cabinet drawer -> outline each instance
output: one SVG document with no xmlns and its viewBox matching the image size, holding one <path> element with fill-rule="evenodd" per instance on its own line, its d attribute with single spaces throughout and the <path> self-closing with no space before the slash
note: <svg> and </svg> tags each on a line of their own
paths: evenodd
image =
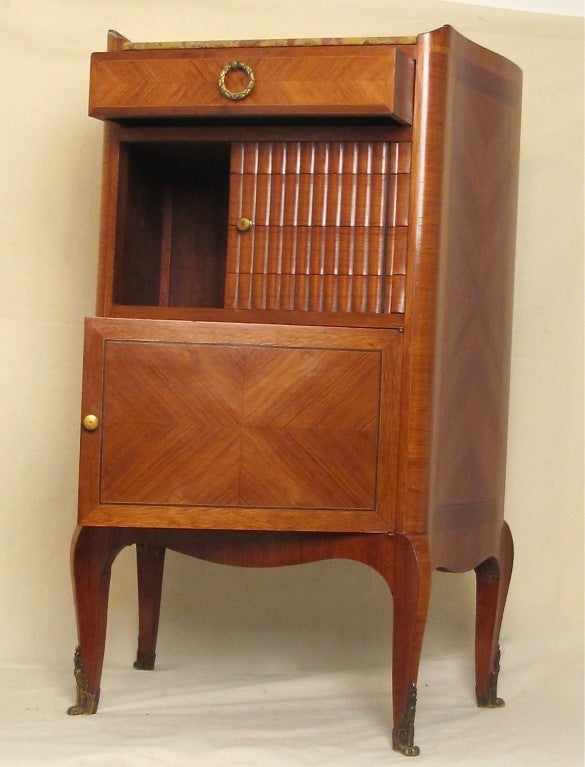
<svg viewBox="0 0 585 767">
<path fill-rule="evenodd" d="M 84 374 L 83 412 L 97 417 L 98 428 L 81 430 L 80 523 L 94 525 L 235 529 L 368 531 L 391 529 L 395 499 L 398 399 L 401 335 L 396 331 L 127 320 L 95 319 L 87 323 Z"/>
<path fill-rule="evenodd" d="M 93 54 L 91 61 L 89 115 L 105 119 L 148 117 L 216 117 L 268 115 L 337 115 L 386 117 L 403 124 L 412 124 L 414 63 L 395 45 L 361 45 L 299 46 L 156 50 L 133 50 Z"/>
</svg>

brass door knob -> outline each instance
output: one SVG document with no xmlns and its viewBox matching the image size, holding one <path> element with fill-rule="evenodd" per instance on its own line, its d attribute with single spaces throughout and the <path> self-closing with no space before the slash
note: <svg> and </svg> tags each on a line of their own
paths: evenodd
<svg viewBox="0 0 585 767">
<path fill-rule="evenodd" d="M 98 428 L 99 424 L 99 420 L 97 416 L 93 414 L 87 414 L 83 419 L 82 424 L 84 429 L 88 431 L 94 431 Z"/>
<path fill-rule="evenodd" d="M 241 232 L 245 232 L 249 230 L 253 226 L 253 222 L 248 218 L 244 217 L 239 217 L 236 222 L 236 228 Z"/>
</svg>

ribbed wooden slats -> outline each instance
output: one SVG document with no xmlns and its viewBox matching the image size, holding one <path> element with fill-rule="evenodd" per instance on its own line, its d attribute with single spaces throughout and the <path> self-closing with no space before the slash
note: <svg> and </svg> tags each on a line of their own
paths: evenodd
<svg viewBox="0 0 585 767">
<path fill-rule="evenodd" d="M 379 313 L 403 312 L 410 159 L 410 144 L 382 142 L 244 142 L 234 144 L 232 150 L 232 174 L 225 303 L 229 308 Z M 253 227 L 245 232 L 238 231 L 235 224 L 241 216 L 253 221 Z"/>
</svg>

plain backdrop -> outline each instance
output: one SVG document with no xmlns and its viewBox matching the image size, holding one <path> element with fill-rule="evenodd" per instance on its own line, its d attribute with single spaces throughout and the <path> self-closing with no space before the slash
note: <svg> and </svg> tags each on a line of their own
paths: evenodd
<svg viewBox="0 0 585 767">
<path fill-rule="evenodd" d="M 500 688 L 509 705 L 500 712 L 478 711 L 473 707 L 473 577 L 436 574 L 419 683 L 417 738 L 423 748 L 420 764 L 583 765 L 583 18 L 499 10 L 431 0 L 297 0 L 290 2 L 251 0 L 0 0 L 0 322 L 2 361 L 0 372 L 0 527 L 2 542 L 0 593 L 0 746 L 3 764 L 105 765 L 186 764 L 210 765 L 391 764 L 401 759 L 389 750 L 389 664 L 391 600 L 385 584 L 369 568 L 343 561 L 263 571 L 222 567 L 168 554 L 156 673 L 144 675 L 131 670 L 137 634 L 133 553 L 124 551 L 114 565 L 101 708 L 97 717 L 67 718 L 63 712 L 74 696 L 72 660 L 76 634 L 69 570 L 69 542 L 75 525 L 83 317 L 94 312 L 98 240 L 102 124 L 87 117 L 89 55 L 105 48 L 107 29 L 113 28 L 136 41 L 411 35 L 449 23 L 468 37 L 513 59 L 524 70 L 524 89 L 506 513 L 516 541 L 516 562 L 503 631 Z"/>
</svg>

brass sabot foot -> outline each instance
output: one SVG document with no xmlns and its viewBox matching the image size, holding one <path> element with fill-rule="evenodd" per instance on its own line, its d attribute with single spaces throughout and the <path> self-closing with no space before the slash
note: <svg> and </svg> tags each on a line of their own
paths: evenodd
<svg viewBox="0 0 585 767">
<path fill-rule="evenodd" d="M 495 660 L 494 670 L 492 671 L 490 685 L 488 691 L 483 691 L 476 689 L 476 697 L 478 707 L 491 708 L 501 708 L 505 706 L 505 701 L 501 698 L 497 696 L 497 691 L 498 679 L 500 668 L 500 649 L 498 648 Z"/>
<path fill-rule="evenodd" d="M 399 742 L 397 738 L 393 736 L 393 749 L 406 756 L 418 756 L 420 753 L 420 747 L 410 744 L 403 744 Z"/>
<path fill-rule="evenodd" d="M 77 646 L 74 657 L 74 674 L 77 686 L 77 695 L 76 704 L 68 708 L 67 713 L 71 716 L 96 713 L 99 699 L 99 693 L 92 693 L 88 688 L 88 680 L 83 668 L 83 662 L 80 647 Z"/>
<path fill-rule="evenodd" d="M 67 714 L 72 716 L 81 715 L 86 715 L 95 714 L 97 710 L 97 703 L 92 695 L 88 695 L 85 699 L 67 709 Z"/>
<path fill-rule="evenodd" d="M 418 756 L 420 752 L 420 748 L 414 745 L 414 722 L 416 710 L 417 692 L 416 684 L 412 684 L 409 690 L 405 709 L 398 727 L 393 730 L 392 737 L 393 749 L 406 756 Z"/>
<path fill-rule="evenodd" d="M 505 702 L 502 698 L 492 695 L 491 691 L 486 695 L 480 692 L 476 691 L 477 706 L 485 708 L 501 708 L 505 706 Z"/>
</svg>

